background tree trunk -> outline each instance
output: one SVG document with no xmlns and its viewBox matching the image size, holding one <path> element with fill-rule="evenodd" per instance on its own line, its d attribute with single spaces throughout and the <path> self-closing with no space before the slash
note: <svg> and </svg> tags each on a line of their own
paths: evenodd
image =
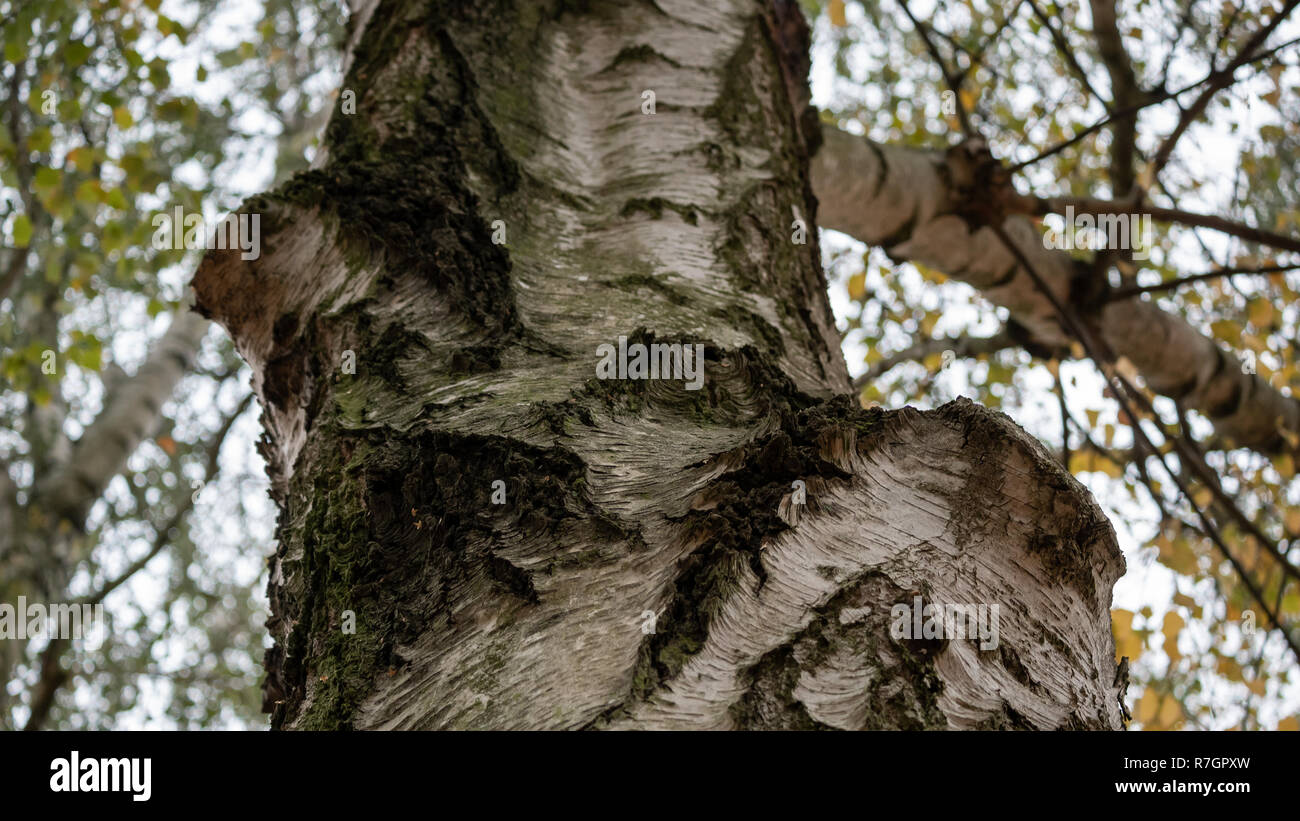
<svg viewBox="0 0 1300 821">
<path fill-rule="evenodd" d="M 355 92 L 356 114 L 335 113 L 318 167 L 242 208 L 262 215 L 262 258 L 210 251 L 194 280 L 198 309 L 226 327 L 253 368 L 267 433 L 263 445 L 281 514 L 269 592 L 273 609 L 265 706 L 282 728 L 881 727 L 1120 727 L 1108 611 L 1112 585 L 1124 567 L 1112 530 L 1087 492 L 1006 418 L 963 401 L 930 413 L 865 411 L 852 401 L 820 267 L 807 159 L 821 137 L 806 91 L 808 33 L 796 3 L 742 0 L 714 3 L 422 2 L 387 0 L 355 7 L 345 91 Z M 598 347 L 618 340 L 705 345 L 706 375 L 702 391 L 675 381 L 596 380 Z M 998 649 L 967 640 L 901 640 L 890 637 L 890 606 L 914 601 L 1000 605 Z"/>
</svg>

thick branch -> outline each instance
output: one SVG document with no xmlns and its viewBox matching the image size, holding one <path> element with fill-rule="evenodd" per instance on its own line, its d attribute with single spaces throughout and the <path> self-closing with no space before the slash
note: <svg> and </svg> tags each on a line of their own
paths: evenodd
<svg viewBox="0 0 1300 821">
<path fill-rule="evenodd" d="M 972 229 L 959 214 L 960 157 L 872 143 L 827 125 L 824 144 L 813 163 L 813 184 L 820 201 L 819 224 L 883 247 L 895 258 L 917 260 L 978 288 L 990 301 L 1005 307 L 1047 348 L 1067 344 L 1072 335 L 1063 330 L 1049 301 L 1034 286 L 1014 257 L 988 229 Z M 1147 301 L 1132 299 L 1093 307 L 1093 319 L 1110 348 L 1132 361 L 1150 388 L 1204 414 L 1227 440 L 1268 453 L 1293 448 L 1280 431 L 1300 432 L 1300 402 L 1283 395 L 1257 375 L 1244 373 L 1235 357 L 1180 318 Z M 1046 248 L 1038 230 L 1026 218 L 1007 218 L 1004 229 L 1044 278 L 1048 288 L 1062 301 L 1070 301 L 1076 278 L 1075 264 L 1066 252 Z"/>
</svg>

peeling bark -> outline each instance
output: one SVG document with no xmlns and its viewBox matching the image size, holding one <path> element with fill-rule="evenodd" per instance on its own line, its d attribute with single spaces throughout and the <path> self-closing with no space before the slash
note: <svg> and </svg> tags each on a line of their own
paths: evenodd
<svg viewBox="0 0 1300 821">
<path fill-rule="evenodd" d="M 456 3 L 386 0 L 366 7 L 344 86 L 357 92 L 357 115 L 336 115 L 327 132 L 328 159 L 278 190 L 244 204 L 266 226 L 261 259 L 210 251 L 194 279 L 198 309 L 227 328 L 253 369 L 267 429 L 263 445 L 280 514 L 269 592 L 273 610 L 264 703 L 276 728 L 1120 727 L 1108 611 L 1112 584 L 1124 568 L 1112 531 L 1088 493 L 1006 418 L 962 401 L 930 413 L 865 411 L 852 400 L 820 269 L 807 155 L 819 139 L 806 97 L 807 33 L 794 3 Z M 1000 604 L 1000 649 L 982 651 L 969 640 L 911 641 L 890 635 L 890 607 L 920 598 L 927 602 Z M 598 345 L 628 342 L 705 345 L 704 389 L 688 391 L 681 380 L 597 380 Z M 796 219 L 807 224 L 806 244 L 791 241 Z M 655 91 L 655 114 L 642 113 L 644 90 Z"/>
</svg>

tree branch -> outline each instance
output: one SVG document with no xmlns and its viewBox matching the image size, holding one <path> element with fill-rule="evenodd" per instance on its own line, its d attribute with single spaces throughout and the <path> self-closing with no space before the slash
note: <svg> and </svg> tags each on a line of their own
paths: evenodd
<svg viewBox="0 0 1300 821">
<path fill-rule="evenodd" d="M 70 671 L 61 663 L 62 654 L 69 644 L 67 638 L 52 638 L 42 652 L 39 678 L 33 690 L 30 716 L 23 730 L 32 731 L 41 729 L 48 718 L 56 694 L 70 676 Z M 170 544 L 169 535 L 172 530 L 180 526 L 194 506 L 194 496 L 182 487 L 178 505 L 166 522 L 155 530 L 154 540 L 149 550 L 133 562 L 121 573 L 75 603 L 74 606 L 100 604 L 111 593 L 141 570 Z M 234 423 L 249 405 L 254 395 L 250 390 L 233 412 L 227 415 L 206 448 L 204 483 L 209 482 L 218 474 L 220 451 Z"/>
<path fill-rule="evenodd" d="M 824 227 L 844 232 L 863 242 L 884 247 L 893 258 L 916 260 L 978 288 L 987 299 L 1008 309 L 1037 345 L 1050 349 L 1068 346 L 1072 337 L 1016 259 L 989 229 L 971 225 L 962 211 L 970 201 L 991 203 L 998 199 L 989 182 L 971 176 L 970 161 L 959 148 L 945 154 L 895 146 L 882 146 L 826 125 L 823 146 L 812 162 L 813 188 L 819 200 L 818 222 Z M 1096 288 L 1096 304 L 1087 304 L 1088 318 L 1113 350 L 1131 360 L 1152 390 L 1184 403 L 1211 420 L 1222 439 L 1269 454 L 1299 451 L 1283 432 L 1300 435 L 1300 402 L 1243 370 L 1235 357 L 1181 318 L 1148 300 L 1101 301 L 1105 290 Z M 1096 280 L 1065 252 L 1045 247 L 1041 232 L 1026 218 L 1010 217 L 1002 227 L 1062 301 L 1082 298 L 1073 289 Z"/>
<path fill-rule="evenodd" d="M 890 355 L 870 366 L 868 370 L 854 379 L 853 388 L 860 390 L 886 372 L 900 364 L 907 362 L 919 361 L 932 354 L 951 351 L 961 358 L 993 353 L 1020 345 L 1005 329 L 991 337 L 946 337 L 921 340 L 906 349 Z"/>
<path fill-rule="evenodd" d="M 73 447 L 72 459 L 38 488 L 34 503 L 80 529 L 90 508 L 110 482 L 124 467 L 128 458 L 157 425 L 163 405 L 192 364 L 209 322 L 193 312 L 183 311 L 176 314 L 168 331 L 160 338 L 136 373 L 118 386 L 107 404 Z"/>
<path fill-rule="evenodd" d="M 1034 215 L 1063 214 L 1068 207 L 1076 214 L 1105 215 L 1148 215 L 1159 222 L 1176 223 L 1210 229 L 1259 244 L 1293 252 L 1300 253 L 1300 239 L 1255 227 L 1214 215 L 1206 215 L 1175 208 L 1168 208 L 1130 200 L 1105 200 L 1097 198 L 1068 196 L 1032 197 Z"/>
<path fill-rule="evenodd" d="M 1154 418 L 1158 419 L 1149 403 L 1112 364 L 1114 356 L 1052 291 L 1017 245 L 998 224 L 989 226 L 1009 251 L 1016 256 L 1044 297 L 1050 301 L 1063 322 L 1079 340 L 1105 378 L 1129 423 L 1134 435 L 1150 453 L 1155 455 L 1157 462 L 1176 485 L 1219 550 L 1230 563 L 1254 599 L 1285 639 L 1296 658 L 1300 662 L 1300 647 L 1239 561 L 1229 549 L 1212 519 L 1194 503 L 1191 493 L 1183 479 L 1169 467 L 1142 427 L 1140 418 L 1131 405 L 1132 401 L 1141 401 Z M 1240 524 L 1244 523 L 1262 546 L 1270 549 L 1282 569 L 1289 574 L 1300 577 L 1300 571 L 1288 562 L 1283 554 L 1219 490 L 1217 496 Z M 1199 477 L 1205 466 L 1192 459 L 1191 465 Z M 1213 493 L 1216 489 L 1216 482 L 1201 478 Z M 1180 448 L 1180 455 L 1186 464 L 1185 449 Z M 1174 440 L 1175 447 L 1179 447 L 1179 440 Z"/>
<path fill-rule="evenodd" d="M 1248 267 L 1226 268 L 1183 277 L 1148 286 L 1132 286 L 1115 289 L 1108 297 L 1111 301 L 1126 299 L 1146 293 L 1152 293 L 1176 289 L 1183 285 L 1211 279 L 1241 275 L 1265 275 L 1300 270 L 1300 264 Z"/>
<path fill-rule="evenodd" d="M 1195 120 L 1201 116 L 1214 96 L 1221 90 L 1233 84 L 1236 70 L 1247 63 L 1282 21 L 1300 4 L 1300 0 L 1288 0 L 1285 6 L 1266 24 L 1245 41 L 1235 58 L 1221 71 L 1213 72 L 1206 86 L 1188 108 L 1184 109 L 1175 127 L 1158 148 L 1152 160 L 1144 174 L 1148 181 L 1155 181 L 1169 160 L 1178 141 Z"/>
</svg>

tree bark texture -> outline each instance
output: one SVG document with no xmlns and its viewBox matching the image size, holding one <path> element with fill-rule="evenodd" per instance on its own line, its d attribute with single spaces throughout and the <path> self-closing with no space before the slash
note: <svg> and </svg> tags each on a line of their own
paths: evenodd
<svg viewBox="0 0 1300 821">
<path fill-rule="evenodd" d="M 1109 610 L 1111 588 L 1124 566 L 1111 528 L 1088 493 L 1007 418 L 963 401 L 934 412 L 862 410 L 852 398 L 821 271 L 808 159 L 821 137 L 806 89 L 808 31 L 794 2 L 379 2 L 357 7 L 344 89 L 356 92 L 356 114 L 335 113 L 318 167 L 242 208 L 262 215 L 264 255 L 255 261 L 212 250 L 194 278 L 197 306 L 229 331 L 253 369 L 264 411 L 266 455 L 280 517 L 269 591 L 273 609 L 265 703 L 275 728 L 1119 728 Z M 892 637 L 891 606 L 922 601 L 1000 605 L 1000 646 L 982 652 L 975 641 Z M 704 389 L 687 391 L 681 380 L 597 380 L 598 345 L 643 342 L 705 345 Z"/>
</svg>

